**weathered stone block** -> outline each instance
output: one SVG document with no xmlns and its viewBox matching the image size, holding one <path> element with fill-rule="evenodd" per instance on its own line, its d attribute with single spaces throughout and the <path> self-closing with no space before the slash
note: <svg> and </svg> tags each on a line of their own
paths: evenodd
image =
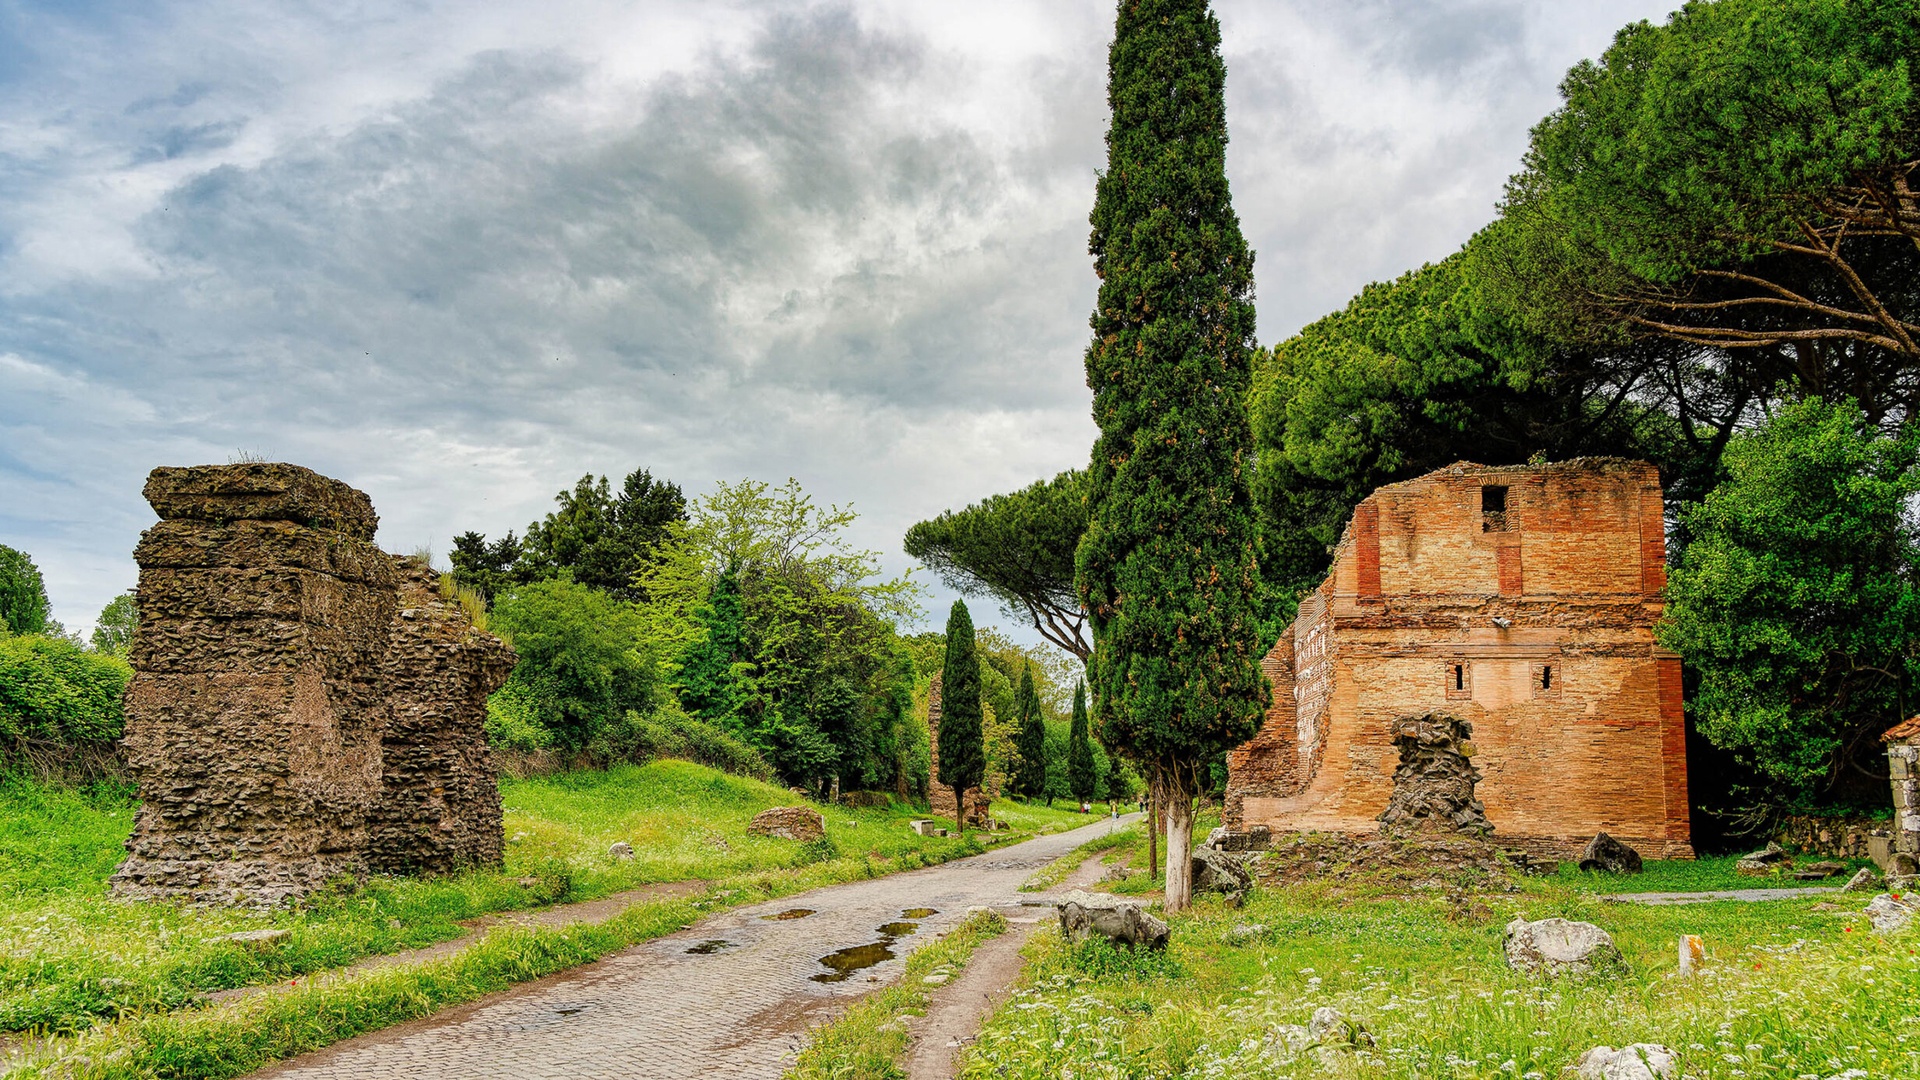
<svg viewBox="0 0 1920 1080">
<path fill-rule="evenodd" d="M 340 534 L 361 541 L 372 541 L 379 522 L 369 497 L 354 488 L 300 466 L 283 463 L 246 463 L 234 465 L 155 468 L 142 493 L 162 519 L 225 522 L 238 520 L 283 521 Z"/>
<path fill-rule="evenodd" d="M 824 818 L 817 811 L 804 807 L 774 807 L 759 813 L 749 822 L 748 831 L 758 835 L 807 842 L 818 840 L 824 836 Z"/>
<path fill-rule="evenodd" d="M 1515 969 L 1552 975 L 1591 973 L 1624 963 L 1623 958 L 1607 931 L 1589 923 L 1553 918 L 1530 922 L 1516 917 L 1505 929 L 1504 947 L 1509 965 Z"/>
<path fill-rule="evenodd" d="M 1121 944 L 1159 949 L 1165 949 L 1170 932 L 1167 923 L 1149 914 L 1139 903 L 1112 896 L 1075 890 L 1056 903 L 1062 934 L 1071 942 L 1077 943 L 1097 934 Z"/>
</svg>

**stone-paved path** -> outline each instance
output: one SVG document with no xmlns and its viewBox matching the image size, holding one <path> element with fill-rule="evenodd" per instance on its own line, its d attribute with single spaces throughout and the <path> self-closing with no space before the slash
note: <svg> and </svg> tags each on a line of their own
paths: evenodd
<svg viewBox="0 0 1920 1080">
<path fill-rule="evenodd" d="M 828 888 L 712 916 L 692 928 L 630 948 L 613 956 L 428 1018 L 347 1041 L 254 1074 L 279 1080 L 373 1080 L 377 1078 L 623 1078 L 763 1077 L 776 1080 L 797 1055 L 809 1027 L 832 1018 L 859 997 L 900 976 L 907 953 L 960 921 L 969 906 L 1015 907 L 1038 897 L 1016 891 L 1036 869 L 1117 825 L 1103 819 L 1095 824 L 933 867 Z M 882 942 L 881 926 L 904 921 L 917 923 L 912 933 L 892 939 L 888 958 L 837 983 L 813 980 L 831 971 L 820 959 L 837 950 Z M 765 917 L 803 907 L 814 914 L 785 920 Z M 911 921 L 902 917 L 916 907 L 937 912 Z M 706 954 L 688 951 L 715 940 L 725 944 Z"/>
<path fill-rule="evenodd" d="M 1839 887 L 1802 887 L 1798 888 L 1767 888 L 1698 892 L 1644 893 L 1604 895 L 1600 899 L 1609 902 L 1655 905 L 1678 905 L 1724 901 L 1757 902 L 1800 898 L 1840 893 Z"/>
</svg>

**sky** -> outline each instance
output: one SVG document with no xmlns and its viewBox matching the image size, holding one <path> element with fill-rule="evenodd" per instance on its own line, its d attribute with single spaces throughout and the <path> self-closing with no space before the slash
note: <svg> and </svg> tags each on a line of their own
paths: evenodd
<svg viewBox="0 0 1920 1080">
<path fill-rule="evenodd" d="M 585 472 L 619 478 L 642 466 L 699 496 L 717 481 L 797 479 L 816 500 L 859 512 L 851 539 L 896 575 L 912 568 L 900 540 L 911 523 L 1083 464 L 1095 433 L 1081 364 L 1094 292 L 1086 222 L 1103 157 L 1112 2 L 601 0 L 441 3 L 434 0 L 0 2 L 0 542 L 28 552 L 43 570 L 57 618 L 83 631 L 106 602 L 136 583 L 131 548 L 155 518 L 139 491 L 150 468 L 257 458 L 298 462 L 370 493 L 387 550 L 445 552 L 458 532 L 522 529 Z M 1673 0 L 1216 0 L 1228 70 L 1229 179 L 1255 263 L 1259 341 L 1277 343 L 1376 281 L 1447 256 L 1487 221 L 1569 65 L 1598 55 L 1626 22 L 1665 19 Z M 933 627 L 953 595 L 922 572 Z"/>
</svg>

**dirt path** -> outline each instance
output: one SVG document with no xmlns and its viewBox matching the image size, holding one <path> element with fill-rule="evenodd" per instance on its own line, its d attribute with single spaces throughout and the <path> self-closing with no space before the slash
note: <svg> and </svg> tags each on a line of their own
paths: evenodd
<svg viewBox="0 0 1920 1080">
<path fill-rule="evenodd" d="M 1020 952 L 1035 928 L 1055 919 L 1053 909 L 1028 907 L 1006 913 L 1010 930 L 976 948 L 957 979 L 931 993 L 925 1013 L 911 1022 L 909 1029 L 913 1042 L 905 1064 L 909 1080 L 950 1080 L 961 1052 L 973 1041 L 984 1022 L 1008 996 L 1024 965 Z M 1088 887 L 1099 879 L 1105 868 L 1097 854 L 1086 861 L 1057 887 L 1056 892 Z"/>
<path fill-rule="evenodd" d="M 1835 894 L 1841 891 L 1838 887 L 1804 887 L 1800 888 L 1767 888 L 1698 892 L 1641 893 L 1606 895 L 1599 898 L 1608 902 L 1654 905 L 1677 905 L 1725 901 L 1758 902 Z"/>
<path fill-rule="evenodd" d="M 955 925 L 974 904 L 1014 909 L 1036 896 L 1016 892 L 1033 870 L 1129 819 L 1109 820 L 934 867 L 829 888 L 711 916 L 688 930 L 653 940 L 601 960 L 426 1019 L 344 1042 L 255 1074 L 275 1078 L 501 1077 L 510 1080 L 585 1078 L 778 1077 L 798 1052 L 810 1027 L 834 1016 L 855 1000 L 899 975 L 911 950 Z"/>
</svg>

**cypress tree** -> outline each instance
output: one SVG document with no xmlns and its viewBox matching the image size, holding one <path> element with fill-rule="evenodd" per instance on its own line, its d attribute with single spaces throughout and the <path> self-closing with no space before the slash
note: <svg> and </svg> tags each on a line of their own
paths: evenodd
<svg viewBox="0 0 1920 1080">
<path fill-rule="evenodd" d="M 941 723 L 938 738 L 939 767 L 937 781 L 954 788 L 956 804 L 956 825 L 965 833 L 965 792 L 983 782 L 986 768 L 980 672 L 973 625 L 964 601 L 954 601 L 946 631 L 946 645 L 942 673 Z"/>
<path fill-rule="evenodd" d="M 1019 727 L 1016 742 L 1019 764 L 1016 783 L 1019 794 L 1030 799 L 1044 794 L 1046 784 L 1045 731 L 1038 697 L 1033 680 L 1032 667 L 1030 662 L 1023 669 L 1017 693 Z"/>
<path fill-rule="evenodd" d="M 1174 912 L 1189 905 L 1192 803 L 1197 775 L 1214 756 L 1252 736 L 1268 692 L 1258 661 L 1256 528 L 1249 490 L 1251 435 L 1246 406 L 1254 338 L 1252 261 L 1233 211 L 1224 166 L 1227 137 L 1219 25 L 1205 0 L 1121 0 L 1110 54 L 1108 167 L 1098 181 L 1090 247 L 1101 282 L 1085 364 L 1099 434 L 1089 468 L 1089 524 L 1076 553 L 1077 583 L 1096 641 L 1088 672 L 1103 741 L 1144 765 L 1164 796 L 1167 845 L 1166 904 Z"/>
<path fill-rule="evenodd" d="M 1068 781 L 1070 793 L 1076 803 L 1085 804 L 1094 799 L 1097 774 L 1090 742 L 1090 726 L 1086 703 L 1085 683 L 1076 683 L 1068 750 Z"/>
</svg>

